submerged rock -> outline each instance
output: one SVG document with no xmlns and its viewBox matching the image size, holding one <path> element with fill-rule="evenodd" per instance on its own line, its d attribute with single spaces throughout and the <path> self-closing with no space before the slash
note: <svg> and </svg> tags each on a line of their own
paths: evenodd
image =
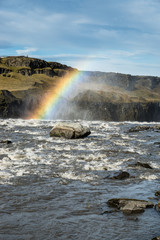
<svg viewBox="0 0 160 240">
<path fill-rule="evenodd" d="M 158 212 L 160 212 L 160 200 L 155 206 L 155 207 Z"/>
<path fill-rule="evenodd" d="M 124 180 L 130 177 L 130 174 L 128 172 L 124 171 L 121 172 L 111 178 L 112 179 L 120 180 Z"/>
<path fill-rule="evenodd" d="M 74 139 L 87 137 L 91 132 L 89 128 L 79 123 L 63 122 L 61 122 L 57 124 L 51 129 L 50 134 L 51 137 L 63 137 L 69 139 Z"/>
<path fill-rule="evenodd" d="M 11 144 L 13 142 L 9 140 L 1 140 L 0 143 L 9 144 Z"/>
<path fill-rule="evenodd" d="M 155 196 L 158 196 L 160 199 L 160 190 L 155 192 Z"/>
<path fill-rule="evenodd" d="M 135 162 L 137 163 L 131 164 L 130 163 L 129 167 L 141 167 L 150 169 L 154 169 L 147 163 Z"/>
<path fill-rule="evenodd" d="M 156 237 L 155 237 L 151 240 L 160 240 L 160 236 Z"/>
<path fill-rule="evenodd" d="M 146 125 L 140 126 L 142 125 L 138 125 L 138 126 L 131 128 L 130 128 L 128 132 L 136 132 L 149 130 L 152 131 L 156 130 L 160 130 L 160 125 L 156 125 L 152 126 Z"/>
<path fill-rule="evenodd" d="M 152 208 L 154 206 L 152 202 L 150 201 L 141 200 L 133 199 L 119 198 L 116 198 L 108 200 L 107 204 L 111 207 L 115 207 L 117 208 L 124 213 L 127 214 L 141 213 L 145 211 L 146 208 Z"/>
</svg>

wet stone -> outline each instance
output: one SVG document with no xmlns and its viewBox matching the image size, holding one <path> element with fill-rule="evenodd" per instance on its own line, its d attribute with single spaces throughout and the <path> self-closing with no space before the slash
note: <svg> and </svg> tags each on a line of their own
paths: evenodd
<svg viewBox="0 0 160 240">
<path fill-rule="evenodd" d="M 156 237 L 155 237 L 151 240 L 160 240 L 160 236 Z"/>
<path fill-rule="evenodd" d="M 150 201 L 141 200 L 133 199 L 119 198 L 116 198 L 108 200 L 107 204 L 109 204 L 107 205 L 111 207 L 115 207 L 117 208 L 125 214 L 131 214 L 142 213 L 144 212 L 146 208 L 152 208 L 154 206 L 152 202 Z"/>
<path fill-rule="evenodd" d="M 124 180 L 130 177 L 130 174 L 128 172 L 124 171 L 123 171 L 119 173 L 111 178 L 111 179 L 120 180 Z"/>
<path fill-rule="evenodd" d="M 137 132 L 150 130 L 151 131 L 155 131 L 153 130 L 157 131 L 155 130 L 160 130 L 160 125 L 156 125 L 152 126 L 147 125 L 139 126 L 138 124 L 138 126 L 131 128 L 130 128 L 128 132 Z"/>
<path fill-rule="evenodd" d="M 155 192 L 155 196 L 158 196 L 160 199 L 160 190 L 159 190 Z"/>
<path fill-rule="evenodd" d="M 159 212 L 160 212 L 160 201 L 155 205 L 155 209 Z"/>
<path fill-rule="evenodd" d="M 120 211 L 118 209 L 114 209 L 112 210 L 107 210 L 102 213 L 102 215 L 105 214 L 113 213 L 118 212 Z"/>
<path fill-rule="evenodd" d="M 136 162 L 135 164 L 131 164 L 127 166 L 132 167 L 141 167 L 150 169 L 154 169 L 147 163 Z"/>
<path fill-rule="evenodd" d="M 84 138 L 91 134 L 91 133 L 90 129 L 86 126 L 83 125 L 79 123 L 65 122 L 60 122 L 53 127 L 50 132 L 50 137 L 62 137 L 67 139 L 71 139 Z"/>
<path fill-rule="evenodd" d="M 13 142 L 9 140 L 1 140 L 0 143 L 9 144 L 11 144 Z"/>
</svg>

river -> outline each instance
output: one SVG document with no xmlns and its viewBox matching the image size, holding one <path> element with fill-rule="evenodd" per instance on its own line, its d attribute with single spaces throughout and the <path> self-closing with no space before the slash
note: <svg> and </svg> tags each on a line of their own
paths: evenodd
<svg viewBox="0 0 160 240">
<path fill-rule="evenodd" d="M 155 204 L 157 201 L 154 195 L 156 191 L 160 190 L 160 131 L 151 129 L 146 131 L 132 132 L 127 131 L 132 127 L 145 125 L 154 126 L 160 123 L 122 122 L 83 121 L 83 124 L 90 126 L 91 131 L 91 135 L 83 139 L 69 140 L 49 137 L 49 133 L 51 129 L 57 121 L 28 120 L 16 119 L 0 119 L 0 126 L 0 238 L 2 240 L 79 240 L 150 240 L 154 237 L 160 235 L 160 215 L 154 208 L 146 209 L 144 213 L 131 215 L 126 215 L 121 212 L 112 212 L 106 202 L 111 198 L 132 198 L 150 200 Z M 118 171 L 127 171 L 131 176 L 124 180 L 111 179 Z M 141 167 L 134 167 L 134 164 L 137 162 L 148 163 L 153 169 Z M 9 140 L 13 143 L 5 143 L 4 140 Z"/>
</svg>

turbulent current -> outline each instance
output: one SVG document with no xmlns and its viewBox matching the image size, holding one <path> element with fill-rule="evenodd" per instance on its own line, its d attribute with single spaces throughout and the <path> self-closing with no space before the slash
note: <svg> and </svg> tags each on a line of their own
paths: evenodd
<svg viewBox="0 0 160 240">
<path fill-rule="evenodd" d="M 144 213 L 130 215 L 126 215 L 119 211 L 111 211 L 111 208 L 107 205 L 107 201 L 112 198 L 131 198 L 151 200 L 154 204 L 158 202 L 155 198 L 155 192 L 160 190 L 160 131 L 152 129 L 135 132 L 128 132 L 131 127 L 147 125 L 155 127 L 156 123 L 121 122 L 106 122 L 98 121 L 90 122 L 84 121 L 83 125 L 89 125 L 91 130 L 91 135 L 83 139 L 69 140 L 49 137 L 49 132 L 57 121 L 52 121 L 9 119 L 5 120 L 0 119 L 0 126 L 0 240 L 104 240 L 150 240 L 156 236 L 160 236 L 160 215 L 154 208 L 146 209 Z M 129 178 L 122 180 L 111 178 L 120 171 L 126 171 L 130 174 Z M 145 163 L 149 164 L 152 168 L 147 168 L 140 166 L 135 166 L 137 162 Z"/>
</svg>

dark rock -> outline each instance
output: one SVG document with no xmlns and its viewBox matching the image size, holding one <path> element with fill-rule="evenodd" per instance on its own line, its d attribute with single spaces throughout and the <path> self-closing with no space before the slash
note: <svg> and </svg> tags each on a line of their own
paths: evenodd
<svg viewBox="0 0 160 240">
<path fill-rule="evenodd" d="M 155 237 L 151 240 L 160 240 L 160 236 L 156 237 Z"/>
<path fill-rule="evenodd" d="M 108 200 L 107 204 L 111 207 L 115 207 L 117 208 L 124 213 L 127 214 L 141 213 L 145 211 L 146 208 L 152 208 L 154 206 L 152 202 L 143 200 L 131 199 L 120 198 L 120 199 L 118 198 L 114 198 L 116 199 L 112 199 Z"/>
<path fill-rule="evenodd" d="M 151 131 L 156 130 L 160 130 L 160 125 L 150 126 L 149 125 L 143 126 L 139 125 L 137 126 L 130 129 L 129 128 L 129 132 L 136 132 L 150 130 Z"/>
<path fill-rule="evenodd" d="M 3 63 L 6 67 L 0 67 L 0 74 L 5 74 L 11 72 L 12 70 L 7 67 L 17 67 L 18 67 L 17 72 L 21 74 L 26 76 L 30 76 L 33 74 L 44 74 L 50 77 L 57 76 L 64 76 L 67 70 L 68 71 L 72 70 L 74 69 L 68 66 L 55 62 L 49 62 L 39 59 L 35 58 L 31 58 L 23 56 L 13 56 L 3 59 Z"/>
<path fill-rule="evenodd" d="M 78 119 L 77 113 L 78 112 L 83 110 L 85 113 L 85 119 L 90 120 L 94 120 L 115 121 L 160 121 L 160 102 L 144 102 L 146 103 L 138 102 L 127 102 L 121 101 L 121 97 L 120 97 L 114 101 L 113 96 L 109 96 L 109 94 L 104 91 L 98 91 L 88 90 L 80 93 L 72 99 L 72 102 L 76 104 L 77 108 L 77 111 L 75 114 Z M 136 129 L 132 129 L 128 131 L 130 132 L 139 131 L 141 130 Z M 113 95 L 116 96 L 116 94 Z M 157 130 L 159 129 L 158 127 Z"/>
<path fill-rule="evenodd" d="M 60 69 L 69 70 L 73 70 L 73 68 L 66 65 L 61 64 L 57 62 L 49 62 L 50 67 L 53 69 Z"/>
<path fill-rule="evenodd" d="M 66 70 L 62 69 L 54 69 L 54 75 L 59 76 L 57 77 L 62 77 L 66 75 L 67 71 L 66 73 Z"/>
<path fill-rule="evenodd" d="M 156 196 L 160 197 L 160 190 L 155 192 L 155 196 Z"/>
<path fill-rule="evenodd" d="M 155 145 L 159 145 L 160 148 L 160 142 L 154 142 Z"/>
<path fill-rule="evenodd" d="M 148 130 L 150 129 L 150 126 L 137 126 L 135 127 L 134 127 L 130 129 L 129 128 L 129 132 L 136 132 Z"/>
<path fill-rule="evenodd" d="M 154 169 L 147 163 L 136 162 L 135 164 L 131 164 L 127 166 L 132 167 L 141 167 L 150 169 Z"/>
<path fill-rule="evenodd" d="M 19 99 L 12 95 L 12 93 L 7 90 L 0 90 L 0 117 L 3 118 L 10 118 L 8 117 L 16 118 L 21 116 L 23 107 L 23 103 L 22 100 Z"/>
<path fill-rule="evenodd" d="M 107 210 L 102 213 L 102 215 L 105 214 L 117 212 L 119 212 L 119 210 L 118 209 L 114 209 L 112 210 Z"/>
<path fill-rule="evenodd" d="M 0 142 L 0 143 L 11 144 L 13 142 L 9 140 L 3 140 L 1 141 Z"/>
<path fill-rule="evenodd" d="M 138 221 L 140 220 L 136 217 L 128 217 L 127 220 L 134 221 Z"/>
<path fill-rule="evenodd" d="M 159 212 L 160 212 L 160 201 L 155 205 L 155 209 Z"/>
<path fill-rule="evenodd" d="M 122 180 L 126 179 L 130 177 L 130 174 L 127 172 L 123 171 L 117 174 L 117 175 L 112 177 L 111 179 Z"/>
<path fill-rule="evenodd" d="M 28 67 L 32 69 L 41 68 L 49 67 L 49 63 L 43 60 L 34 58 L 30 58 L 23 56 L 12 56 L 14 57 L 10 56 L 12 57 L 7 57 L 5 61 L 6 66 L 11 67 Z"/>
<path fill-rule="evenodd" d="M 21 68 L 23 69 L 19 69 L 18 72 L 19 73 L 26 76 L 31 76 L 33 73 L 32 69 L 28 68 Z"/>
<path fill-rule="evenodd" d="M 7 76 L 4 74 L 10 73 L 12 70 L 6 68 L 0 67 L 0 74 L 3 74 L 3 76 Z"/>
<path fill-rule="evenodd" d="M 48 67 L 49 68 L 45 68 L 39 69 L 41 68 L 35 69 L 34 70 L 34 74 L 44 74 L 50 77 L 52 77 L 56 75 L 52 69 Z"/>
<path fill-rule="evenodd" d="M 62 137 L 70 139 L 83 138 L 88 136 L 91 132 L 89 128 L 80 124 L 81 123 L 61 122 L 54 126 L 50 132 L 50 136 L 53 137 Z"/>
<path fill-rule="evenodd" d="M 60 64 L 62 63 L 52 62 L 48 62 L 44 60 L 22 56 L 11 56 L 6 58 L 5 59 L 5 65 L 9 67 L 25 67 L 33 69 L 41 69 L 46 68 L 57 69 L 72 70 L 74 69 L 66 65 Z"/>
</svg>

